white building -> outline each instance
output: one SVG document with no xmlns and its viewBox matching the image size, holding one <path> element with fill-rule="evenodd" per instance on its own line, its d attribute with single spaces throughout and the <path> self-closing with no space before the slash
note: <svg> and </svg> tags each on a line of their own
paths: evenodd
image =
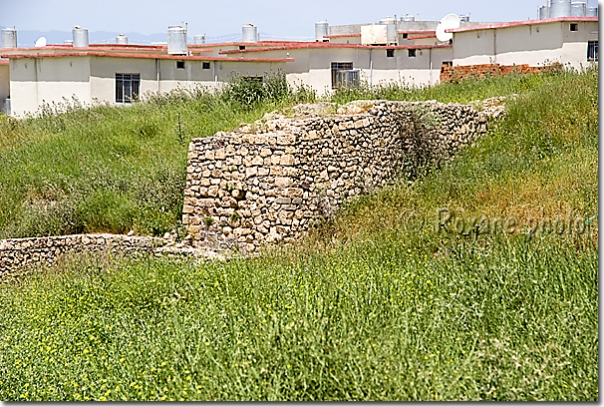
<svg viewBox="0 0 604 407">
<path fill-rule="evenodd" d="M 481 65 L 486 64 L 544 66 L 556 62 L 576 68 L 585 67 L 592 61 L 597 61 L 598 47 L 598 17 L 560 17 L 558 18 L 480 25 L 447 30 L 453 34 L 453 66 Z"/>
<path fill-rule="evenodd" d="M 148 92 L 159 93 L 166 93 L 178 87 L 191 88 L 196 86 L 215 87 L 228 80 L 231 75 L 262 77 L 266 72 L 284 70 L 287 62 L 293 62 L 292 58 L 235 58 L 222 56 L 182 55 L 168 55 L 163 49 L 132 52 L 133 47 L 113 47 L 112 51 L 97 47 L 66 51 L 65 46 L 50 46 L 43 49 L 21 49 L 19 53 L 12 52 L 3 54 L 2 58 L 8 58 L 10 62 L 8 66 L 10 82 L 8 95 L 4 92 L 5 98 L 10 96 L 12 115 L 19 116 L 37 111 L 44 103 L 62 102 L 75 96 L 81 103 L 90 104 L 94 102 L 129 103 L 135 98 Z M 6 78 L 0 88 L 0 93 L 6 86 Z M 0 81 L 2 77 L 2 69 L 0 69 Z"/>
</svg>

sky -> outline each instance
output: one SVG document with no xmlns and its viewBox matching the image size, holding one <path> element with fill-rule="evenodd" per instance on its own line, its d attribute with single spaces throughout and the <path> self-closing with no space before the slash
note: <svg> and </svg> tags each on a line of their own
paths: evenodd
<svg viewBox="0 0 604 407">
<path fill-rule="evenodd" d="M 545 4 L 546 0 L 417 0 L 413 1 L 357 0 L 312 0 L 296 1 L 274 0 L 74 0 L 0 0 L 0 26 L 15 27 L 19 30 L 60 31 L 70 31 L 75 24 L 91 31 L 134 32 L 142 34 L 165 33 L 168 25 L 179 25 L 184 22 L 188 23 L 189 35 L 205 34 L 214 37 L 241 32 L 241 26 L 250 22 L 259 27 L 259 32 L 278 36 L 283 39 L 314 39 L 314 23 L 326 19 L 332 25 L 377 22 L 387 16 L 419 15 L 422 20 L 437 21 L 448 13 L 471 14 L 471 21 L 516 21 L 536 18 L 538 6 Z M 597 0 L 588 0 L 588 6 L 597 6 Z"/>
</svg>

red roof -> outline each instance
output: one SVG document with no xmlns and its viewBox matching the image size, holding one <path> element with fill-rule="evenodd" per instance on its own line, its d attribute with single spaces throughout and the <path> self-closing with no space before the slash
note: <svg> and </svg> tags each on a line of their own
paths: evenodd
<svg viewBox="0 0 604 407">
<path fill-rule="evenodd" d="M 293 62 L 294 58 L 245 58 L 223 57 L 201 56 L 188 56 L 157 54 L 137 54 L 117 53 L 95 52 L 70 52 L 66 53 L 44 54 L 12 54 L 0 55 L 0 58 L 16 59 L 33 58 L 45 58 L 68 57 L 82 57 L 86 56 L 101 57 L 124 58 L 147 59 L 189 60 L 198 61 L 213 61 L 236 62 Z"/>
<path fill-rule="evenodd" d="M 360 37 L 361 35 L 361 33 L 351 33 L 347 34 L 336 34 L 324 36 L 325 37 L 330 38 L 334 38 L 351 37 Z"/>
<path fill-rule="evenodd" d="M 427 39 L 432 38 L 436 39 L 436 35 L 416 35 L 412 36 L 408 36 L 408 38 L 406 39 L 412 40 L 423 39 Z"/>
<path fill-rule="evenodd" d="M 288 44 L 300 44 L 307 43 L 309 42 L 297 41 L 273 41 L 275 40 L 270 41 L 266 41 L 250 42 L 229 42 L 217 43 L 195 44 L 189 44 L 189 48 L 204 47 L 208 47 L 239 46 L 247 46 L 251 47 L 254 46 L 259 47 L 268 46 L 272 46 Z"/>
<path fill-rule="evenodd" d="M 346 48 L 375 49 L 419 49 L 442 48 L 452 48 L 452 45 L 447 44 L 437 45 L 404 45 L 392 46 L 349 44 L 337 44 L 326 42 L 313 42 L 311 43 L 307 43 L 294 45 L 273 47 L 257 48 L 253 48 L 242 50 L 228 50 L 218 52 L 221 54 L 229 54 L 244 53 L 259 52 L 284 50 L 305 49 L 320 49 L 325 48 L 329 49 Z"/>
<path fill-rule="evenodd" d="M 436 35 L 436 31 L 420 30 L 399 30 L 398 33 L 401 34 L 419 34 L 432 35 Z"/>
<path fill-rule="evenodd" d="M 575 17 L 569 16 L 567 17 L 563 17 L 534 20 L 528 20 L 513 22 L 496 23 L 473 26 L 469 26 L 445 30 L 446 32 L 455 33 L 460 32 L 481 30 L 503 28 L 516 26 L 529 25 L 544 24 L 549 23 L 570 21 L 577 22 L 587 22 L 592 21 L 597 22 L 599 17 Z"/>
</svg>

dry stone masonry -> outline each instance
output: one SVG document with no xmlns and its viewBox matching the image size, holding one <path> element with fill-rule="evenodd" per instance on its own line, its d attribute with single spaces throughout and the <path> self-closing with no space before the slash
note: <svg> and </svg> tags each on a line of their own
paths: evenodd
<svg viewBox="0 0 604 407">
<path fill-rule="evenodd" d="M 22 271 L 28 267 L 36 265 L 52 265 L 58 256 L 67 253 L 90 251 L 109 251 L 124 254 L 151 253 L 157 248 L 165 244 L 163 239 L 147 237 L 101 234 L 87 234 L 79 235 L 28 238 L 0 240 L 0 274 Z"/>
<path fill-rule="evenodd" d="M 158 256 L 180 256 L 224 260 L 231 250 L 238 250 L 245 254 L 253 254 L 264 243 L 291 242 L 299 237 L 320 219 L 331 216 L 344 200 L 369 192 L 400 177 L 413 179 L 421 165 L 433 165 L 453 157 L 457 150 L 471 143 L 487 132 L 489 120 L 503 114 L 504 108 L 502 99 L 492 99 L 470 105 L 376 101 L 360 101 L 341 106 L 330 103 L 297 106 L 289 111 L 271 113 L 253 124 L 241 126 L 237 131 L 194 140 L 190 144 L 188 158 L 189 162 L 182 221 L 189 231 L 189 239 L 177 243 L 174 236 L 161 238 L 115 235 L 78 235 L 0 240 L 0 277 L 23 271 L 32 266 L 53 264 L 58 257 L 66 253 L 101 251 L 131 255 L 146 253 Z"/>
<path fill-rule="evenodd" d="M 245 253 L 255 252 L 263 243 L 290 242 L 299 237 L 317 220 L 331 216 L 344 200 L 369 192 L 399 177 L 413 178 L 421 165 L 451 159 L 458 149 L 473 142 L 487 132 L 489 120 L 502 114 L 504 107 L 501 99 L 490 99 L 479 104 L 465 105 L 421 102 L 357 101 L 341 107 L 330 103 L 297 106 L 288 112 L 274 112 L 251 125 L 243 125 L 237 131 L 193 140 L 190 145 L 188 170 L 183 217 L 194 247 L 236 247 Z"/>
</svg>

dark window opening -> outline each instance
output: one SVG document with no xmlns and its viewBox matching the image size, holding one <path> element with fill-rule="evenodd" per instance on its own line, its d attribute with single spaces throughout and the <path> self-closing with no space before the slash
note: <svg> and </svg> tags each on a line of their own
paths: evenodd
<svg viewBox="0 0 604 407">
<path fill-rule="evenodd" d="M 202 65 L 202 69 L 207 70 L 209 70 L 211 66 L 210 67 L 210 62 L 203 62 Z"/>
<path fill-rule="evenodd" d="M 408 34 L 406 33 L 405 32 L 402 36 L 403 39 L 408 39 Z"/>
<path fill-rule="evenodd" d="M 116 103 L 130 103 L 138 98 L 140 87 L 140 74 L 116 74 Z"/>
<path fill-rule="evenodd" d="M 241 46 L 240 44 L 239 49 L 240 50 L 244 50 L 247 48 L 245 46 Z"/>
<path fill-rule="evenodd" d="M 442 64 L 442 66 L 448 67 L 452 67 L 453 66 L 452 61 L 443 61 Z"/>
<path fill-rule="evenodd" d="M 387 57 L 389 58 L 393 58 L 394 56 L 394 49 L 387 49 L 386 54 Z"/>
<path fill-rule="evenodd" d="M 353 64 L 352 62 L 348 63 L 332 62 L 331 65 L 332 87 L 332 89 L 337 89 L 338 85 L 337 76 L 337 72 L 343 70 L 352 70 L 353 68 Z"/>
<path fill-rule="evenodd" d="M 578 30 L 578 24 L 576 23 L 571 23 L 570 26 L 570 31 L 573 32 L 577 32 Z"/>
<path fill-rule="evenodd" d="M 417 57 L 416 56 L 416 49 L 409 49 L 408 52 L 408 57 L 413 58 Z"/>
<path fill-rule="evenodd" d="M 588 51 L 587 60 L 597 62 L 598 60 L 598 41 L 589 41 L 588 44 Z"/>
<path fill-rule="evenodd" d="M 185 61 L 177 61 L 176 64 L 177 69 L 185 69 Z"/>
</svg>

